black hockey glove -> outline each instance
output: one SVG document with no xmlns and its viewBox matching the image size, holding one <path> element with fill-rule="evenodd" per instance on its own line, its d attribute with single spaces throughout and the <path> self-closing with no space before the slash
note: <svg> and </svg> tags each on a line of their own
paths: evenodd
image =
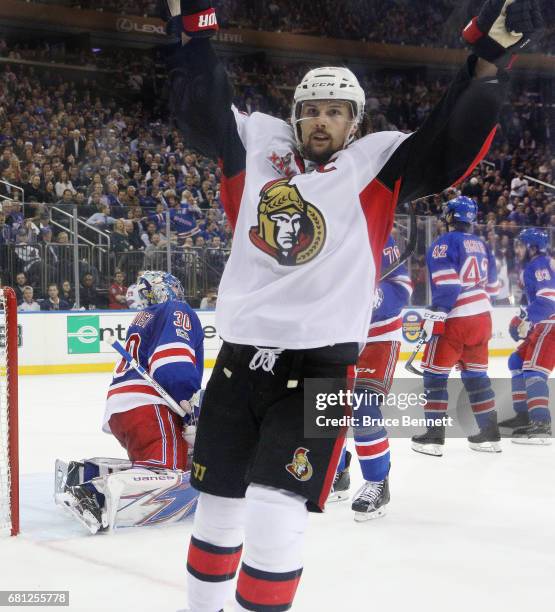
<svg viewBox="0 0 555 612">
<path fill-rule="evenodd" d="M 209 0 L 161 0 L 160 5 L 160 10 L 162 18 L 166 21 L 166 31 L 170 34 L 181 35 L 182 32 L 191 38 L 205 38 L 213 36 L 218 29 L 217 19 L 215 10 Z"/>
<path fill-rule="evenodd" d="M 477 17 L 473 18 L 463 30 L 462 37 L 469 44 L 476 55 L 503 68 L 510 66 L 516 54 L 528 45 L 533 35 L 538 33 L 543 29 L 542 16 L 539 0 L 486 0 Z"/>
</svg>

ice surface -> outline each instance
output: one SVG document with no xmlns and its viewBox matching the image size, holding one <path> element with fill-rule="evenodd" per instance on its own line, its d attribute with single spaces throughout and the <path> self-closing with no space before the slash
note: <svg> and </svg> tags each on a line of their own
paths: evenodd
<svg viewBox="0 0 555 612">
<path fill-rule="evenodd" d="M 407 439 L 392 439 L 391 501 L 386 518 L 361 524 L 354 523 L 349 503 L 335 504 L 323 515 L 312 515 L 306 543 L 305 569 L 293 610 L 305 612 L 396 611 L 421 612 L 506 612 L 553 608 L 555 564 L 555 478 L 555 447 L 521 447 L 504 440 L 500 456 L 470 452 L 464 440 L 448 440 L 444 458 L 428 457 L 411 452 Z M 191 521 L 172 526 L 120 530 L 113 534 L 91 536 L 53 504 L 52 498 L 54 461 L 57 456 L 66 460 L 98 455 L 125 457 L 116 440 L 100 431 L 104 399 L 110 376 L 106 374 L 30 376 L 20 378 L 21 518 L 22 536 L 0 540 L 0 590 L 60 589 L 70 590 L 70 610 L 104 610 L 170 612 L 186 607 L 185 564 Z M 492 375 L 508 376 L 504 359 L 493 359 Z M 353 492 L 361 482 L 360 470 L 354 461 L 352 470 Z"/>
</svg>

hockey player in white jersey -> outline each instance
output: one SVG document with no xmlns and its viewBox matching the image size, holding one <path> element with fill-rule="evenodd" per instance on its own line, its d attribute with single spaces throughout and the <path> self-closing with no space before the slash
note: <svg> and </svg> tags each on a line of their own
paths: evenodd
<svg viewBox="0 0 555 612">
<path fill-rule="evenodd" d="M 218 30 L 216 14 L 209 0 L 168 0 L 169 29 L 180 33 L 181 44 L 171 62 L 170 83 L 171 110 L 189 145 L 219 160 L 223 172 L 221 195 L 227 217 L 234 228 L 233 246 L 219 289 L 216 316 L 218 330 L 224 341 L 205 393 L 193 460 L 193 484 L 201 493 L 188 555 L 188 597 L 191 610 L 221 610 L 232 592 L 244 542 L 245 546 L 235 594 L 237 610 L 289 610 L 302 574 L 302 548 L 308 511 L 321 511 L 330 491 L 344 440 L 345 428 L 330 428 L 326 437 L 305 437 L 304 408 L 306 380 L 325 381 L 313 391 L 342 392 L 366 340 L 382 250 L 391 230 L 396 204 L 442 190 L 466 177 L 487 151 L 495 133 L 501 103 L 506 97 L 507 76 L 495 64 L 504 65 L 523 36 L 508 33 L 503 1 L 488 0 L 465 32 L 474 52 L 421 128 L 416 133 L 382 132 L 358 138 L 366 96 L 352 71 L 338 66 L 309 71 L 295 90 L 290 123 L 258 112 L 248 116 L 233 108 L 230 82 L 208 39 Z M 519 23 L 512 22 L 511 29 L 519 33 Z"/>
<path fill-rule="evenodd" d="M 193 438 L 184 435 L 184 427 L 195 410 L 193 398 L 200 388 L 203 370 L 203 330 L 197 315 L 185 301 L 183 289 L 178 279 L 166 272 L 146 271 L 137 281 L 139 298 L 147 306 L 137 314 L 127 331 L 126 350 L 168 395 L 167 400 L 124 359 L 117 362 L 107 396 L 103 430 L 115 436 L 127 453 L 127 460 L 100 457 L 71 462 L 67 465 L 59 460 L 56 464 L 56 502 L 73 515 L 93 533 L 107 528 L 158 524 L 180 520 L 194 511 L 198 494 L 190 485 L 188 457 Z M 172 408 L 168 399 L 172 399 L 177 408 Z"/>
</svg>

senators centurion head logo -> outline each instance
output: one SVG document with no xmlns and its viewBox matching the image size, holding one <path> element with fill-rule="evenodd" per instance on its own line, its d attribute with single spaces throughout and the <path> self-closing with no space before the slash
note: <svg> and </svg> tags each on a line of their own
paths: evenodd
<svg viewBox="0 0 555 612">
<path fill-rule="evenodd" d="M 302 198 L 295 185 L 289 184 L 289 179 L 281 179 L 265 184 L 260 193 L 260 200 L 258 206 L 258 225 L 251 227 L 249 233 L 251 241 L 256 247 L 276 259 L 280 264 L 293 266 L 307 263 L 319 254 L 325 242 L 326 230 L 324 218 L 316 207 Z"/>
<path fill-rule="evenodd" d="M 300 447 L 295 450 L 293 457 L 292 462 L 285 466 L 286 470 L 299 481 L 307 481 L 313 476 L 313 468 L 307 457 L 309 450 L 302 447 Z"/>
</svg>

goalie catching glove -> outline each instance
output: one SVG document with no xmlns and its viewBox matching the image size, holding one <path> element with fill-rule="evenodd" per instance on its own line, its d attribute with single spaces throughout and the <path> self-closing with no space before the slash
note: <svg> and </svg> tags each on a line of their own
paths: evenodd
<svg viewBox="0 0 555 612">
<path fill-rule="evenodd" d="M 445 321 L 447 317 L 447 313 L 440 311 L 434 311 L 428 309 L 424 311 L 423 318 L 421 325 L 421 337 L 426 343 L 434 336 L 443 335 L 445 330 Z"/>
<path fill-rule="evenodd" d="M 219 28 L 215 10 L 209 0 L 162 0 L 161 5 L 162 18 L 166 21 L 166 30 L 168 34 L 172 34 L 181 35 L 182 33 L 191 38 L 205 38 L 213 36 Z"/>
<path fill-rule="evenodd" d="M 529 44 L 533 34 L 541 31 L 544 25 L 539 0 L 487 0 L 482 6 L 478 16 L 473 18 L 463 30 L 462 37 L 469 44 L 476 55 L 503 68 L 508 67 L 514 59 L 514 55 Z"/>
</svg>

